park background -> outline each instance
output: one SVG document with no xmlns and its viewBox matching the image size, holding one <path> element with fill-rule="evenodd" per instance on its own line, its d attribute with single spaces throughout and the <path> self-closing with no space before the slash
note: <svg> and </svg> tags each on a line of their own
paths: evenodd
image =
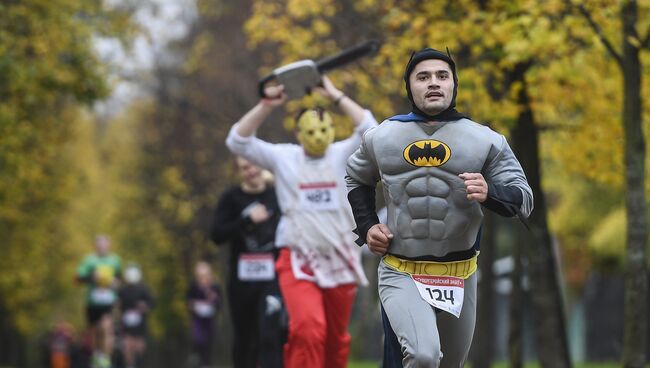
<svg viewBox="0 0 650 368">
<path fill-rule="evenodd" d="M 121 259 L 142 265 L 145 282 L 153 289 L 158 303 L 151 316 L 150 367 L 185 367 L 188 349 L 188 320 L 184 296 L 196 260 L 209 259 L 223 284 L 227 251 L 207 240 L 213 211 L 221 191 L 235 181 L 224 139 L 231 125 L 257 101 L 257 81 L 274 68 L 299 59 L 317 59 L 372 38 L 383 42 L 379 53 L 330 74 L 336 85 L 374 113 L 378 120 L 409 111 L 401 75 L 411 52 L 426 46 L 450 50 L 459 67 L 458 109 L 507 136 L 525 170 L 535 194 L 535 210 L 527 228 L 516 220 L 486 216 L 480 261 L 481 279 L 478 320 L 472 353 L 473 367 L 487 367 L 493 361 L 504 361 L 514 368 L 526 361 L 539 361 L 543 367 L 567 367 L 582 361 L 624 362 L 626 367 L 643 367 L 647 345 L 647 194 L 650 187 L 645 172 L 648 102 L 650 27 L 650 1 L 608 0 L 459 0 L 453 1 L 379 0 L 1 0 L 0 11 L 0 366 L 37 367 L 43 335 L 59 320 L 69 321 L 79 332 L 83 326 L 83 288 L 73 281 L 76 264 L 91 250 L 94 234 L 107 233 Z M 363 258 L 372 284 L 359 292 L 351 324 L 353 361 L 378 362 L 382 350 L 376 290 L 375 256 Z M 313 96 L 290 104 L 271 118 L 259 135 L 275 142 L 291 140 L 291 115 L 301 107 L 325 102 Z M 220 365 L 229 366 L 230 328 L 227 309 L 218 317 L 219 335 L 214 352 Z M 352 122 L 337 116 L 337 138 L 350 134 Z"/>
</svg>

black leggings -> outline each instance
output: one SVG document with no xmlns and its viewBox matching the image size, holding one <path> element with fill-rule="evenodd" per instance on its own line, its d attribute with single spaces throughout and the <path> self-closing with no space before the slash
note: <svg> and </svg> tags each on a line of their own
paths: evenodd
<svg viewBox="0 0 650 368">
<path fill-rule="evenodd" d="M 272 307 L 276 301 L 282 303 L 277 282 L 242 282 L 234 281 L 228 287 L 229 301 L 234 333 L 233 354 L 233 360 L 234 368 L 253 368 L 257 367 L 264 368 L 282 368 L 282 351 L 285 340 L 283 330 L 283 317 L 284 309 L 267 311 L 267 307 Z M 267 296 L 274 298 L 267 305 Z"/>
</svg>

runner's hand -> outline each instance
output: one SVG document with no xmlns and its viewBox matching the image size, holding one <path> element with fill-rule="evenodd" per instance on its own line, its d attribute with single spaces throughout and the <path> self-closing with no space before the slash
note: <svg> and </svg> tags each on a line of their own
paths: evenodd
<svg viewBox="0 0 650 368">
<path fill-rule="evenodd" d="M 142 301 L 140 301 L 137 303 L 137 307 L 140 311 L 140 312 L 144 313 L 148 312 L 149 308 L 149 306 L 146 302 Z"/>
<path fill-rule="evenodd" d="M 386 254 L 390 241 L 393 237 L 393 235 L 385 224 L 380 223 L 372 226 L 368 231 L 366 241 L 368 247 L 372 253 L 382 256 L 382 255 Z"/>
<path fill-rule="evenodd" d="M 250 218 L 253 223 L 256 224 L 267 221 L 269 219 L 270 215 L 270 214 L 266 207 L 262 204 L 256 204 L 252 209 L 249 215 Z"/>
<path fill-rule="evenodd" d="M 463 179 L 467 195 L 467 200 L 475 200 L 481 203 L 487 199 L 488 189 L 487 183 L 481 173 L 464 173 L 459 175 L 460 178 Z"/>
<path fill-rule="evenodd" d="M 343 93 L 335 87 L 331 81 L 327 76 L 322 76 L 322 87 L 316 87 L 312 88 L 326 98 L 334 101 L 339 97 L 343 95 Z"/>
<path fill-rule="evenodd" d="M 275 107 L 283 105 L 288 99 L 287 95 L 284 91 L 284 85 L 276 85 L 274 86 L 269 86 L 264 89 L 264 93 L 265 97 L 261 99 L 261 104 L 268 106 Z"/>
</svg>

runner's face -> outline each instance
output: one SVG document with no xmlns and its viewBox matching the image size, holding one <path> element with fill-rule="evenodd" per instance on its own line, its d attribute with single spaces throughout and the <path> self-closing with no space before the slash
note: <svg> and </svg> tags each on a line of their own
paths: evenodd
<svg viewBox="0 0 650 368">
<path fill-rule="evenodd" d="M 454 83 L 452 72 L 448 64 L 444 61 L 436 59 L 429 59 L 419 62 L 413 70 L 409 77 L 409 81 L 414 103 L 420 110 L 430 115 L 435 115 L 447 109 L 450 105 L 453 97 Z"/>
<path fill-rule="evenodd" d="M 236 162 L 239 175 L 245 184 L 253 187 L 257 187 L 263 180 L 261 173 L 261 169 L 257 166 L 253 164 L 249 161 L 241 157 L 237 157 Z"/>
<path fill-rule="evenodd" d="M 97 239 L 95 243 L 96 253 L 101 256 L 107 255 L 109 253 L 110 247 L 110 243 L 107 239 L 102 237 L 102 238 Z"/>
<path fill-rule="evenodd" d="M 328 147 L 334 140 L 334 129 L 331 117 L 327 112 L 323 113 L 322 120 L 317 111 L 310 110 L 301 115 L 298 121 L 298 140 L 302 145 L 306 153 L 311 156 L 319 157 L 324 155 Z"/>
<path fill-rule="evenodd" d="M 199 284 L 205 286 L 210 284 L 212 276 L 211 275 L 211 271 L 210 267 L 207 263 L 201 262 L 196 265 L 195 272 L 196 279 Z"/>
</svg>

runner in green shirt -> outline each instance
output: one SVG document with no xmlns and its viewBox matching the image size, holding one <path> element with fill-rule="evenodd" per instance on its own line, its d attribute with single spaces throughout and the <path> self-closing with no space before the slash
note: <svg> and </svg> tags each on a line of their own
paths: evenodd
<svg viewBox="0 0 650 368">
<path fill-rule="evenodd" d="M 110 368 L 110 359 L 114 344 L 113 321 L 112 315 L 113 307 L 117 301 L 117 290 L 122 269 L 120 258 L 110 252 L 110 241 L 106 236 L 100 235 L 95 238 L 95 252 L 86 256 L 80 264 L 77 270 L 77 280 L 88 285 L 88 290 L 86 296 L 86 309 L 87 321 L 93 355 L 93 368 Z"/>
</svg>

